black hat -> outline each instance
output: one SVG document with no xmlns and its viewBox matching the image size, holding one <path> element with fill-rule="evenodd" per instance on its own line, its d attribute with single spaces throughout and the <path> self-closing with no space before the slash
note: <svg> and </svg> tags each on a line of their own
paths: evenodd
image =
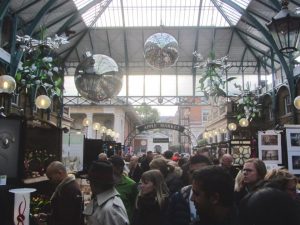
<svg viewBox="0 0 300 225">
<path fill-rule="evenodd" d="M 99 161 L 95 161 L 92 163 L 88 172 L 88 179 L 92 182 L 100 184 L 114 184 L 113 171 L 112 165 L 109 161 L 105 160 L 97 160 Z"/>
<path fill-rule="evenodd" d="M 125 163 L 122 157 L 121 157 L 117 155 L 114 155 L 112 156 L 108 159 L 114 166 L 119 167 L 124 167 Z"/>
</svg>

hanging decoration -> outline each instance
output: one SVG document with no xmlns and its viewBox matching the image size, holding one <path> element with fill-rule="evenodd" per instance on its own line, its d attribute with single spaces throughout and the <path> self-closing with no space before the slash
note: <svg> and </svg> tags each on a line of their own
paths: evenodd
<svg viewBox="0 0 300 225">
<path fill-rule="evenodd" d="M 215 53 L 212 51 L 206 61 L 201 61 L 203 58 L 200 53 L 194 52 L 193 54 L 198 60 L 203 62 L 200 62 L 195 64 L 194 68 L 204 69 L 204 72 L 201 74 L 202 76 L 199 81 L 199 88 L 204 94 L 206 98 L 211 100 L 211 104 L 217 104 L 218 98 L 222 96 L 226 97 L 228 94 L 225 89 L 227 83 L 237 78 L 231 77 L 229 78 L 225 76 L 226 72 L 231 66 L 230 64 L 227 64 L 228 56 L 225 56 L 219 59 L 215 59 Z"/>
<path fill-rule="evenodd" d="M 54 50 L 64 44 L 68 43 L 67 38 L 62 36 L 57 36 L 56 34 L 54 38 L 48 37 L 44 37 L 45 30 L 41 29 L 41 40 L 34 39 L 27 35 L 23 36 L 16 36 L 18 48 L 24 52 L 23 57 L 22 65 L 18 67 L 18 69 L 15 77 L 17 84 L 17 91 L 20 91 L 26 89 L 26 93 L 32 94 L 31 98 L 33 99 L 36 97 L 35 94 L 39 87 L 43 87 L 49 97 L 56 96 L 62 97 L 63 81 L 63 71 L 62 64 L 56 56 Z"/>
<path fill-rule="evenodd" d="M 79 93 L 85 98 L 94 102 L 102 101 L 117 96 L 120 91 L 122 87 L 123 75 L 119 70 L 117 63 L 111 58 L 105 55 L 99 54 L 92 55 L 89 51 L 86 54 L 86 58 L 77 66 L 74 78 L 76 87 Z"/>
<path fill-rule="evenodd" d="M 259 117 L 261 112 L 261 106 L 258 102 L 258 97 L 255 93 L 250 91 L 250 83 L 246 83 L 246 89 L 242 90 L 242 89 L 241 85 L 234 84 L 236 88 L 240 89 L 241 93 L 240 98 L 237 103 L 237 120 L 240 121 L 244 121 L 248 120 L 250 122 L 255 118 Z M 240 122 L 240 124 L 246 124 L 241 122 Z M 247 123 L 246 127 L 249 124 Z"/>
<path fill-rule="evenodd" d="M 146 41 L 144 45 L 144 56 L 147 63 L 156 68 L 161 69 L 167 68 L 173 66 L 177 61 L 179 54 L 178 47 L 178 43 L 176 39 L 171 35 L 167 33 L 164 33 L 160 32 L 162 33 L 157 33 L 150 36 Z"/>
</svg>

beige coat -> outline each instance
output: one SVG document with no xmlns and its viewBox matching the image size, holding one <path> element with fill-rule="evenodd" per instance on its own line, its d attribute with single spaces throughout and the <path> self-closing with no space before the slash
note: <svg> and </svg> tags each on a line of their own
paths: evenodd
<svg viewBox="0 0 300 225">
<path fill-rule="evenodd" d="M 83 213 L 86 217 L 87 225 L 129 225 L 128 217 L 123 203 L 119 196 L 119 194 L 115 188 L 113 188 L 97 195 L 95 200 L 90 202 L 86 207 Z"/>
</svg>

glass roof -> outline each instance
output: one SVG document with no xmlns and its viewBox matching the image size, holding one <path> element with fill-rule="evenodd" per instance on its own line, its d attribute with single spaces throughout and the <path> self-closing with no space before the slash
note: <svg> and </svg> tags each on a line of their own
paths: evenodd
<svg viewBox="0 0 300 225">
<path fill-rule="evenodd" d="M 237 24 L 241 16 L 241 14 L 220 0 L 205 0 L 201 1 L 197 0 L 134 0 L 122 0 L 123 8 L 121 4 L 121 0 L 104 0 L 99 3 L 95 4 L 89 9 L 82 13 L 82 17 L 87 26 L 98 27 L 124 27 L 145 27 L 172 26 L 191 26 L 214 27 L 225 27 Z M 73 0 L 79 10 L 85 6 L 93 2 L 93 0 Z M 236 4 L 245 9 L 246 9 L 251 0 L 233 0 Z M 101 12 L 108 4 L 108 6 L 102 14 Z M 198 25 L 198 18 L 200 14 L 200 20 Z M 124 22 L 123 19 L 122 13 L 124 13 Z"/>
</svg>

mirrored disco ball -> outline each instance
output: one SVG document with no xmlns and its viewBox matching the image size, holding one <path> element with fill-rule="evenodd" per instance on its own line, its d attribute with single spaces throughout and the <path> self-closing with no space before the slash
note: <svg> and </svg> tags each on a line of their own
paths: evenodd
<svg viewBox="0 0 300 225">
<path fill-rule="evenodd" d="M 146 41 L 144 45 L 144 55 L 147 62 L 152 66 L 160 69 L 167 68 L 175 64 L 178 58 L 178 43 L 174 37 L 169 34 L 165 33 L 156 33 L 149 37 Z"/>
<path fill-rule="evenodd" d="M 122 87 L 122 79 L 123 75 L 121 74 L 115 61 L 111 58 L 105 55 L 97 54 L 86 58 L 78 65 L 76 69 L 74 78 L 76 87 L 81 96 L 89 100 L 96 102 L 102 101 L 106 99 L 111 98 L 117 95 L 120 91 Z"/>
</svg>

